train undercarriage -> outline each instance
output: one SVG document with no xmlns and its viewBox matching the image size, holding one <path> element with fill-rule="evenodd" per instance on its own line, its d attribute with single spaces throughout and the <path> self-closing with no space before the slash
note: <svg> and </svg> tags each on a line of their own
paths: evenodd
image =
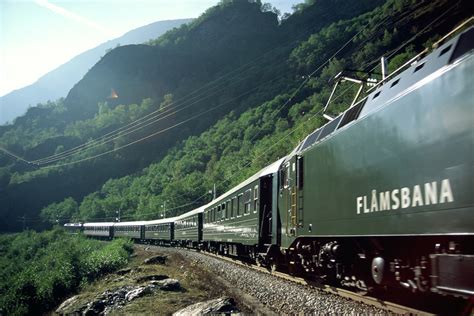
<svg viewBox="0 0 474 316">
<path fill-rule="evenodd" d="M 277 269 L 282 270 L 292 275 L 313 279 L 319 279 L 328 284 L 340 285 L 351 288 L 356 288 L 362 291 L 377 291 L 397 288 L 404 289 L 413 293 L 426 293 L 433 292 L 443 295 L 452 295 L 470 299 L 474 294 L 474 260 L 473 249 L 474 241 L 472 236 L 442 236 L 412 237 L 377 237 L 355 238 L 328 238 L 306 237 L 297 238 L 289 248 L 280 248 L 273 245 L 267 245 L 265 252 L 260 252 L 256 257 L 256 262 L 273 270 Z"/>
</svg>

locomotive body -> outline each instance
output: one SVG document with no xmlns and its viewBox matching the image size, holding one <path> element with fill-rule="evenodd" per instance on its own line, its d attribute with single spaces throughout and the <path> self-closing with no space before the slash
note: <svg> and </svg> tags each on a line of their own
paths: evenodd
<svg viewBox="0 0 474 316">
<path fill-rule="evenodd" d="M 289 158 L 284 175 L 290 166 L 301 183 L 290 183 L 279 188 L 286 195 L 292 195 L 295 190 L 298 197 L 295 210 L 289 210 L 296 216 L 285 235 L 348 236 L 358 236 L 460 234 L 473 233 L 473 219 L 474 197 L 472 193 L 474 168 L 473 142 L 474 138 L 474 113 L 473 109 L 474 91 L 474 55 L 469 55 L 448 64 L 449 58 L 455 47 L 455 43 L 448 42 L 426 58 L 419 61 L 403 73 L 389 81 L 355 106 L 360 112 L 360 117 L 340 128 L 336 125 L 332 134 L 313 145 L 308 138 L 296 153 L 296 159 Z M 382 105 L 375 102 L 387 94 L 391 95 Z M 348 111 L 337 118 L 332 122 L 343 122 Z M 281 245 L 289 246 L 293 240 L 285 238 Z M 450 48 L 442 56 L 438 56 L 445 48 Z M 403 89 L 393 91 L 399 84 Z"/>
<path fill-rule="evenodd" d="M 355 281 L 359 286 L 396 284 L 418 291 L 428 291 L 429 278 L 436 280 L 438 285 L 430 290 L 461 295 L 474 295 L 474 284 L 466 285 L 465 278 L 474 280 L 474 197 L 472 193 L 474 168 L 474 114 L 473 110 L 474 94 L 474 57 L 472 51 L 474 28 L 446 43 L 374 91 L 358 103 L 307 137 L 284 162 L 280 171 L 279 192 L 279 215 L 282 223 L 281 232 L 282 261 L 289 266 L 290 271 L 304 271 L 321 275 L 327 278 Z M 456 272 L 449 275 L 449 267 L 456 267 Z M 372 279 L 364 274 L 371 270 Z"/>
</svg>

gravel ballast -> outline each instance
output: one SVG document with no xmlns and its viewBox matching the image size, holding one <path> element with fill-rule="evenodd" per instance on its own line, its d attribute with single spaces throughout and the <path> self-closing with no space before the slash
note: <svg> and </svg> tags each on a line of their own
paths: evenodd
<svg viewBox="0 0 474 316">
<path fill-rule="evenodd" d="M 198 252 L 182 249 L 167 248 L 157 247 L 161 253 L 178 251 L 182 256 L 194 264 L 211 271 L 237 289 L 253 297 L 270 310 L 278 314 L 284 313 L 297 314 L 344 314 L 371 315 L 390 314 L 385 310 L 361 303 L 315 288 L 298 284 L 269 274 L 257 271 L 247 267 L 223 260 Z"/>
</svg>

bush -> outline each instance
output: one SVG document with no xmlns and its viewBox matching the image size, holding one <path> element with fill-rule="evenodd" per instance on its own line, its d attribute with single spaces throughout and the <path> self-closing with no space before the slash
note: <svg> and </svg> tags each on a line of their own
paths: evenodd
<svg viewBox="0 0 474 316">
<path fill-rule="evenodd" d="M 118 239 L 108 243 L 88 239 L 81 235 L 69 235 L 61 229 L 56 229 L 51 231 L 40 233 L 30 231 L 15 235 L 0 236 L 0 314 L 16 315 L 31 314 L 40 314 L 52 309 L 66 296 L 76 291 L 82 282 L 94 280 L 102 275 L 123 267 L 127 262 L 133 246 L 131 240 Z"/>
</svg>

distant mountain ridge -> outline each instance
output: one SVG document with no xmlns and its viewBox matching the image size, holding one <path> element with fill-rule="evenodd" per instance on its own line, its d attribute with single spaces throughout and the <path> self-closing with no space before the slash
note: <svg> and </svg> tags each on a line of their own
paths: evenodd
<svg viewBox="0 0 474 316">
<path fill-rule="evenodd" d="M 118 45 L 139 44 L 158 37 L 167 31 L 186 23 L 192 21 L 192 19 L 177 19 L 179 20 L 158 21 L 138 28 L 128 32 L 122 36 L 104 43 L 94 48 L 80 54 L 38 79 L 35 83 L 20 89 L 11 92 L 0 98 L 0 125 L 11 122 L 17 117 L 24 114 L 29 107 L 51 100 L 55 100 L 61 97 L 65 97 L 69 91 L 87 72 L 91 68 L 100 60 L 101 56 L 105 55 L 107 50 L 114 48 Z"/>
</svg>

